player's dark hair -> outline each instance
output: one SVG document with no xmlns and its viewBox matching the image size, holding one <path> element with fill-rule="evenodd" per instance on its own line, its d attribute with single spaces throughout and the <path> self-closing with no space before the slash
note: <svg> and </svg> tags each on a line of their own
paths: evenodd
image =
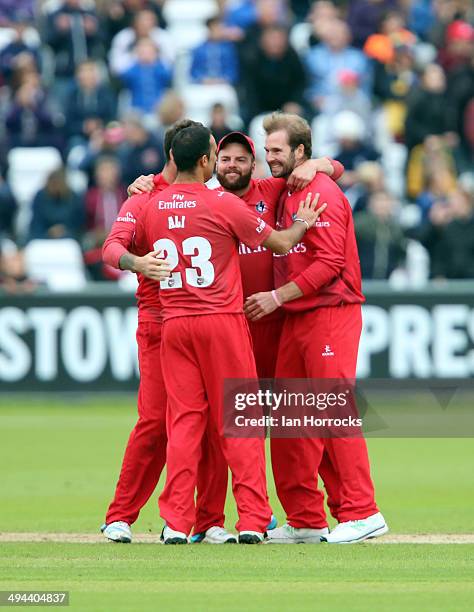
<svg viewBox="0 0 474 612">
<path fill-rule="evenodd" d="M 209 129 L 201 125 L 191 126 L 180 131 L 176 134 L 172 142 L 171 148 L 174 160 L 177 167 L 178 171 L 188 171 L 195 168 L 200 158 L 205 155 L 209 157 L 211 148 L 210 142 L 211 132 Z"/>
<path fill-rule="evenodd" d="M 164 139 L 164 150 L 167 162 L 171 161 L 170 160 L 170 155 L 171 145 L 173 140 L 177 133 L 178 133 L 182 130 L 192 126 L 202 126 L 202 123 L 197 122 L 189 119 L 183 119 L 177 122 L 166 131 Z"/>
</svg>

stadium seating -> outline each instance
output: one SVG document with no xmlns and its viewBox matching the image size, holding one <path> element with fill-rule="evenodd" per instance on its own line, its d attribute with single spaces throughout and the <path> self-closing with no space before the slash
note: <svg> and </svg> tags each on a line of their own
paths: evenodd
<svg viewBox="0 0 474 612">
<path fill-rule="evenodd" d="M 186 21 L 193 22 L 204 22 L 209 18 L 217 14 L 219 10 L 218 4 L 216 0 L 169 0 L 164 4 L 163 13 L 168 25 L 172 25 L 178 22 L 182 22 Z"/>
<path fill-rule="evenodd" d="M 218 6 L 216 0 L 168 0 L 164 6 L 163 13 L 168 25 L 167 29 L 175 45 L 177 52 L 188 51 L 199 45 L 206 39 L 207 29 L 205 25 L 205 21 L 218 13 Z"/>
<path fill-rule="evenodd" d="M 238 114 L 238 101 L 236 91 L 232 86 L 225 84 L 207 85 L 189 84 L 179 92 L 184 101 L 186 109 L 186 115 L 194 120 L 206 123 L 209 121 L 211 108 L 216 103 L 222 103 L 230 116 Z"/>
<path fill-rule="evenodd" d="M 3 27 L 0 30 L 0 51 L 4 48 L 9 44 L 15 40 L 16 34 L 15 30 L 13 28 Z M 23 34 L 23 38 L 25 42 L 29 45 L 33 47 L 39 47 L 41 42 L 37 30 L 32 27 L 28 27 Z"/>
<path fill-rule="evenodd" d="M 309 42 L 311 34 L 312 29 L 311 24 L 307 23 L 298 23 L 293 26 L 290 32 L 290 37 L 289 39 L 291 44 L 298 54 L 303 55 L 309 48 Z"/>
<path fill-rule="evenodd" d="M 248 133 L 254 142 L 258 159 L 264 160 L 265 133 L 263 127 L 263 123 L 264 117 L 268 114 L 266 113 L 257 116 L 253 118 L 249 125 Z"/>
<path fill-rule="evenodd" d="M 52 13 L 60 8 L 62 3 L 61 0 L 46 0 L 41 3 L 41 13 L 48 14 Z M 85 9 L 93 9 L 95 6 L 95 0 L 81 0 L 80 5 Z"/>
<path fill-rule="evenodd" d="M 51 291 L 79 291 L 86 285 L 86 278 L 82 254 L 79 244 L 74 239 L 61 239 L 59 240 L 33 240 L 27 244 L 24 251 L 25 261 L 25 271 L 28 278 L 41 283 L 45 283 Z"/>
</svg>

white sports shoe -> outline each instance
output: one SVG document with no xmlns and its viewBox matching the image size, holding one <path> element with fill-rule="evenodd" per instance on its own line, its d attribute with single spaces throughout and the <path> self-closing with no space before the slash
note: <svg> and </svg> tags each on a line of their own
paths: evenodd
<svg viewBox="0 0 474 612">
<path fill-rule="evenodd" d="M 187 535 L 185 533 L 173 530 L 165 525 L 162 531 L 161 539 L 165 545 L 167 544 L 171 545 L 186 544 L 188 543 Z"/>
<path fill-rule="evenodd" d="M 351 521 L 340 523 L 332 530 L 330 534 L 322 538 L 322 542 L 335 543 L 354 543 L 377 537 L 386 534 L 389 530 L 382 514 L 379 512 L 364 519 Z"/>
<path fill-rule="evenodd" d="M 131 543 L 132 539 L 132 534 L 131 530 L 130 525 L 125 522 L 121 521 L 116 521 L 106 525 L 105 524 L 101 527 L 101 531 L 108 540 L 119 543 Z"/>
<path fill-rule="evenodd" d="M 236 544 L 237 540 L 236 536 L 230 533 L 224 528 L 217 526 L 215 526 L 210 528 L 205 532 L 205 536 L 202 541 L 203 543 L 216 544 L 224 544 L 229 543 Z"/>
<path fill-rule="evenodd" d="M 265 533 L 253 531 L 240 531 L 239 534 L 239 544 L 259 544 L 263 542 L 265 538 Z"/>
<path fill-rule="evenodd" d="M 310 528 L 295 528 L 288 524 L 285 524 L 278 528 L 268 531 L 268 537 L 265 544 L 299 544 L 303 543 L 318 544 L 321 542 L 321 537 L 329 535 L 329 529 L 327 528 L 316 529 Z"/>
</svg>

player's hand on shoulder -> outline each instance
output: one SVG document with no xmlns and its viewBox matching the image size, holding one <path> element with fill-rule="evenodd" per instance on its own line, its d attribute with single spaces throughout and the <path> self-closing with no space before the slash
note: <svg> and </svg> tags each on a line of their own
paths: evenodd
<svg viewBox="0 0 474 612">
<path fill-rule="evenodd" d="M 153 173 L 148 175 L 141 175 L 132 183 L 128 186 L 127 191 L 129 197 L 133 195 L 137 195 L 143 193 L 148 193 L 152 191 L 154 186 L 154 177 Z"/>
<path fill-rule="evenodd" d="M 318 192 L 313 199 L 313 195 L 310 191 L 304 200 L 300 201 L 299 207 L 294 221 L 301 221 L 305 223 L 308 229 L 314 226 L 316 222 L 327 207 L 327 203 L 323 203 L 319 205 L 320 194 Z"/>
<path fill-rule="evenodd" d="M 160 257 L 162 251 L 153 251 L 141 257 L 137 257 L 134 270 L 153 280 L 162 281 L 170 276 L 170 267 L 167 260 Z"/>
<path fill-rule="evenodd" d="M 256 321 L 269 314 L 278 308 L 278 305 L 272 295 L 271 291 L 266 292 L 260 292 L 248 297 L 245 302 L 244 307 L 244 314 L 252 321 Z"/>
<path fill-rule="evenodd" d="M 296 167 L 293 171 L 288 178 L 287 184 L 289 191 L 299 191 L 307 187 L 310 182 L 314 179 L 316 173 L 312 167 L 305 162 L 301 165 Z"/>
<path fill-rule="evenodd" d="M 318 172 L 331 177 L 334 173 L 334 167 L 330 159 L 325 157 L 320 158 L 306 160 L 302 165 L 296 167 L 290 175 L 287 182 L 288 188 L 292 191 L 298 191 L 306 188 L 315 177 Z"/>
</svg>

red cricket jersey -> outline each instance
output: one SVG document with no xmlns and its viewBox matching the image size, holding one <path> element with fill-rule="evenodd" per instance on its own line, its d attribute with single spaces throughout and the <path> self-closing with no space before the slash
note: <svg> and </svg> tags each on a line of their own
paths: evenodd
<svg viewBox="0 0 474 612">
<path fill-rule="evenodd" d="M 173 184 L 153 199 L 143 212 L 137 224 L 136 237 L 137 248 L 141 251 L 162 250 L 171 267 L 171 276 L 160 283 L 160 294 L 164 320 L 174 317 L 218 313 L 242 313 L 243 301 L 238 252 L 239 240 L 253 249 L 258 248 L 271 232 L 272 228 L 236 196 L 223 191 L 211 190 L 199 183 L 186 184 Z"/>
<path fill-rule="evenodd" d="M 252 249 L 242 242 L 239 246 L 240 264 L 244 299 L 257 292 L 270 290 L 274 289 L 273 268 L 273 254 L 271 250 L 262 246 Z M 273 227 L 276 219 L 276 207 L 281 194 L 286 188 L 286 181 L 282 179 L 267 178 L 269 179 L 252 179 L 248 191 L 239 198 L 247 204 L 250 211 L 258 215 Z M 223 191 L 222 187 L 217 191 Z"/>
<path fill-rule="evenodd" d="M 258 292 L 270 291 L 274 289 L 273 256 L 272 251 L 261 246 L 256 249 L 251 249 L 241 242 L 239 249 L 241 273 L 244 299 Z M 240 197 L 246 204 L 269 224 L 275 227 L 276 219 L 276 209 L 281 196 L 287 191 L 287 179 L 279 178 L 251 179 L 249 190 Z M 344 167 L 341 163 L 331 159 L 334 170 L 331 180 L 336 181 L 344 173 Z M 266 322 L 271 318 L 281 318 L 281 310 L 277 310 L 264 318 Z M 298 194 L 302 199 L 300 190 Z M 218 190 L 224 190 L 221 186 Z"/>
<path fill-rule="evenodd" d="M 120 257 L 128 251 L 137 255 L 143 255 L 150 251 L 142 253 L 137 251 L 134 239 L 135 238 L 136 224 L 143 211 L 156 194 L 169 186 L 160 173 L 154 176 L 154 187 L 152 192 L 148 193 L 133 195 L 124 202 L 107 238 L 103 246 L 102 252 L 104 262 L 118 269 Z M 157 282 L 137 273 L 138 285 L 136 296 L 138 307 L 138 315 L 140 321 L 156 322 L 161 320 L 161 307 Z"/>
<path fill-rule="evenodd" d="M 286 256 L 274 256 L 275 284 L 277 288 L 293 280 L 305 295 L 284 305 L 285 309 L 291 312 L 303 311 L 325 306 L 334 306 L 353 303 L 363 303 L 365 299 L 361 290 L 361 280 L 360 265 L 353 223 L 351 208 L 343 193 L 333 180 L 326 175 L 318 173 L 311 183 L 302 191 L 289 194 L 283 206 L 279 206 L 277 225 L 279 230 L 291 226 L 301 200 L 305 198 L 308 192 L 320 194 L 319 204 L 328 203 L 327 208 L 320 217 L 315 226 L 306 233 L 301 243 L 297 244 Z"/>
</svg>

